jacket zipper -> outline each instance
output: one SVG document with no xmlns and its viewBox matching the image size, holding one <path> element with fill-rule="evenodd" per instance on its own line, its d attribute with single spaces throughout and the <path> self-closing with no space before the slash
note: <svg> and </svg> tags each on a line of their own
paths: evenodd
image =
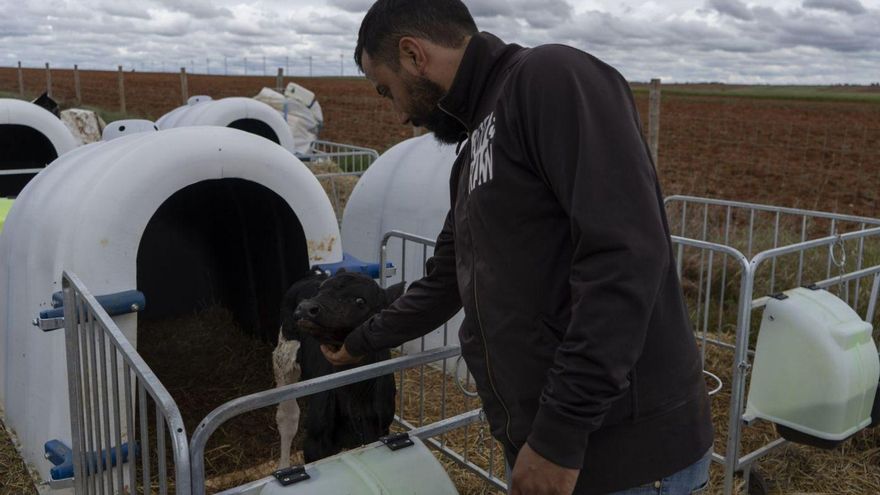
<svg viewBox="0 0 880 495">
<path fill-rule="evenodd" d="M 518 449 L 519 447 L 512 439 L 510 432 L 511 416 L 507 407 L 496 387 L 491 369 L 487 341 L 484 329 L 482 325 L 477 293 L 477 281 L 476 258 L 475 250 L 473 246 L 473 238 L 471 244 L 472 258 L 473 294 L 476 313 L 476 317 L 483 345 L 488 379 L 494 395 L 504 410 L 506 416 L 505 435 L 513 448 Z M 457 121 L 464 127 L 468 134 L 468 141 L 472 146 L 472 132 L 466 124 L 461 119 L 454 115 L 438 104 L 439 109 Z M 470 229 L 470 219 L 468 216 L 468 225 Z"/>
</svg>

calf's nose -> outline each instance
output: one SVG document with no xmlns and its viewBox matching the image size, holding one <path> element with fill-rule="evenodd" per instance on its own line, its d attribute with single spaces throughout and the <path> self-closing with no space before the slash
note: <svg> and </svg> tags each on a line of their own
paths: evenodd
<svg viewBox="0 0 880 495">
<path fill-rule="evenodd" d="M 298 305 L 296 310 L 294 316 L 299 319 L 306 318 L 313 318 L 317 316 L 320 312 L 320 306 L 312 301 L 305 300 Z"/>
</svg>

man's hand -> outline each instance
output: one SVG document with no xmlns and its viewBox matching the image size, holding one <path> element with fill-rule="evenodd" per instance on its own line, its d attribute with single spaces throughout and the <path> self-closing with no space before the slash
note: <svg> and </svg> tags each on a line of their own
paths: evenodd
<svg viewBox="0 0 880 495">
<path fill-rule="evenodd" d="M 580 470 L 561 467 L 549 461 L 538 454 L 526 443 L 519 452 L 512 473 L 510 483 L 510 495 L 571 495 L 575 487 Z"/>
<path fill-rule="evenodd" d="M 356 364 L 362 361 L 363 357 L 355 357 L 351 356 L 343 344 L 340 348 L 336 348 L 326 345 L 321 345 L 320 347 L 321 351 L 329 363 L 335 366 L 344 366 Z"/>
</svg>

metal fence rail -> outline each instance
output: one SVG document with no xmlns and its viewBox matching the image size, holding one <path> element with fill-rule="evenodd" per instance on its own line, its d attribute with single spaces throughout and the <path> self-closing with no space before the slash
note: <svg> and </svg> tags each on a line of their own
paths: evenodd
<svg viewBox="0 0 880 495">
<path fill-rule="evenodd" d="M 455 358 L 420 366 L 417 374 L 410 375 L 400 372 L 397 377 L 398 393 L 398 404 L 396 421 L 405 429 L 415 431 L 437 421 L 443 421 L 458 414 L 481 407 L 472 377 L 464 365 L 462 357 Z M 465 424 L 453 437 L 443 434 L 426 442 L 460 466 L 481 478 L 489 485 L 505 491 L 507 486 L 502 476 L 505 471 L 505 461 L 502 448 L 491 436 L 485 418 L 480 417 L 478 422 Z M 435 244 L 434 240 L 400 231 L 392 231 L 384 234 L 380 247 L 380 266 L 384 268 L 389 260 L 397 268 L 393 275 L 382 273 L 379 282 L 384 285 L 400 282 L 411 282 L 425 275 L 426 263 L 433 253 Z M 398 349 L 401 354 L 421 352 L 438 347 L 458 344 L 457 330 L 461 322 L 461 313 L 450 319 L 441 327 L 420 338 L 405 344 Z M 440 383 L 439 390 L 428 391 L 428 387 L 435 385 L 439 378 Z M 454 387 L 449 391 L 448 382 L 454 382 Z"/>
<path fill-rule="evenodd" d="M 320 140 L 317 140 L 312 143 L 310 153 L 306 156 L 310 160 L 331 160 L 335 162 L 344 173 L 363 173 L 379 156 L 377 151 L 369 148 Z"/>
<path fill-rule="evenodd" d="M 172 491 L 178 495 L 189 495 L 191 489 L 188 442 L 182 417 L 173 399 L 110 317 L 79 279 L 72 273 L 64 272 L 62 279 L 72 441 L 74 461 L 74 486 L 76 494 L 153 493 L 167 494 L 171 484 L 168 474 L 170 452 L 174 474 Z"/>
<path fill-rule="evenodd" d="M 729 412 L 724 455 L 714 454 L 713 459 L 724 466 L 724 494 L 734 493 L 734 475 L 742 471 L 747 487 L 753 463 L 787 442 L 779 438 L 749 452 L 742 452 L 743 418 L 751 360 L 754 355 L 759 313 L 771 294 L 806 285 L 827 289 L 846 302 L 867 321 L 878 327 L 876 306 L 880 283 L 880 220 L 822 212 L 683 196 L 671 196 L 666 202 L 678 272 L 697 337 L 702 345 L 702 355 L 705 368 L 707 346 L 716 346 L 729 353 L 728 369 L 712 370 L 729 378 Z"/>
<path fill-rule="evenodd" d="M 37 174 L 43 170 L 43 168 L 29 168 L 25 169 L 8 169 L 0 170 L 0 176 L 19 175 Z"/>
<path fill-rule="evenodd" d="M 459 351 L 458 347 L 445 347 L 410 356 L 403 356 L 309 380 L 248 395 L 223 404 L 210 413 L 200 423 L 193 435 L 190 452 L 192 469 L 193 495 L 205 495 L 205 469 L 204 456 L 207 443 L 213 433 L 227 421 L 241 414 L 265 407 L 276 405 L 286 401 L 300 398 L 392 373 L 398 370 L 452 357 L 458 355 Z"/>
<path fill-rule="evenodd" d="M 379 156 L 376 150 L 358 146 L 318 140 L 312 143 L 309 153 L 302 155 L 297 155 L 315 174 L 330 198 L 340 226 L 347 201 L 357 181 L 360 177 Z"/>
</svg>

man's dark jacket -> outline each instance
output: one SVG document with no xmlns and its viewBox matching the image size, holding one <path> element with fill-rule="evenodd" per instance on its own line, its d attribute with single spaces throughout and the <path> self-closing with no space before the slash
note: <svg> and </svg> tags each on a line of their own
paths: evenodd
<svg viewBox="0 0 880 495">
<path fill-rule="evenodd" d="M 413 283 L 401 299 L 347 337 L 346 346 L 353 355 L 396 345 L 429 332 L 464 307 L 466 317 L 459 331 L 462 352 L 475 379 L 493 434 L 513 457 L 526 441 L 538 454 L 561 466 L 582 469 L 575 494 L 605 493 L 653 482 L 695 463 L 712 444 L 712 425 L 701 365 L 675 269 L 662 197 L 628 84 L 616 70 L 584 52 L 557 44 L 528 49 L 508 44 L 485 32 L 471 39 L 449 93 L 440 101 L 440 108 L 461 123 L 466 144 L 461 150 L 451 173 L 451 208 L 424 279 Z"/>
</svg>

